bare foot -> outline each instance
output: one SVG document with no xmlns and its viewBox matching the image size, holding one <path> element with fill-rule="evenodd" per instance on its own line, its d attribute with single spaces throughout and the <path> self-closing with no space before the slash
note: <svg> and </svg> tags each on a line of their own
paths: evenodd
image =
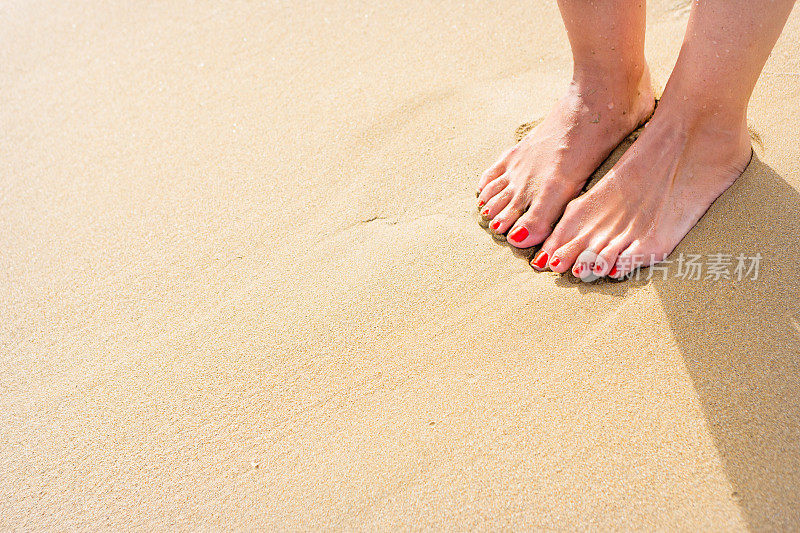
<svg viewBox="0 0 800 533">
<path fill-rule="evenodd" d="M 530 247 L 545 241 L 568 202 L 581 192 L 588 178 L 624 138 L 648 119 L 653 112 L 654 98 L 646 66 L 638 75 L 622 73 L 621 80 L 612 80 L 610 76 L 598 74 L 581 76 L 571 83 L 566 95 L 557 103 L 544 120 L 480 177 L 478 204 L 483 217 L 492 221 L 490 227 L 497 234 L 508 232 L 508 243 L 520 248 Z"/>
<path fill-rule="evenodd" d="M 622 277 L 638 266 L 646 266 L 665 259 L 720 195 L 732 184 L 748 165 L 752 152 L 746 121 L 742 113 L 726 114 L 708 111 L 701 105 L 694 106 L 680 97 L 680 105 L 673 105 L 662 100 L 654 116 L 637 140 L 612 169 L 595 187 L 569 203 L 562 218 L 531 264 L 538 269 L 547 264 L 555 272 L 563 273 L 570 269 L 577 277 L 602 276 Z"/>
</svg>

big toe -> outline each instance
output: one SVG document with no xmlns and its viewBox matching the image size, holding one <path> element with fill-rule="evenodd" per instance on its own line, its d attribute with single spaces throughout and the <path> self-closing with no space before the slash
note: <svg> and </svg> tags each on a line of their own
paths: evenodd
<svg viewBox="0 0 800 533">
<path fill-rule="evenodd" d="M 535 208 L 530 208 L 516 223 L 508 234 L 508 242 L 512 245 L 518 248 L 528 248 L 539 244 L 545 240 L 552 230 L 550 224 L 543 220 Z"/>
<path fill-rule="evenodd" d="M 659 247 L 649 244 L 645 241 L 636 240 L 620 253 L 615 265 L 616 271 L 612 277 L 620 278 L 630 274 L 640 268 L 647 267 L 665 260 L 668 254 L 667 252 L 659 251 Z"/>
</svg>

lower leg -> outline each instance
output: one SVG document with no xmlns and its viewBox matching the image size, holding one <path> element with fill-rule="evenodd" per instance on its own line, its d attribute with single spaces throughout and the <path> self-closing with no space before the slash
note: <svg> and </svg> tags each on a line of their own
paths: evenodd
<svg viewBox="0 0 800 533">
<path fill-rule="evenodd" d="M 645 13 L 644 3 L 625 0 L 560 0 L 559 5 L 572 49 L 574 62 L 573 77 L 566 94 L 539 125 L 480 177 L 478 203 L 484 217 L 491 220 L 490 228 L 497 234 L 508 233 L 509 244 L 520 247 L 529 247 L 544 241 L 567 203 L 580 193 L 589 176 L 628 134 L 651 115 L 654 103 L 644 56 L 644 35 Z"/>
<path fill-rule="evenodd" d="M 677 62 L 655 115 L 639 138 L 598 185 L 569 205 L 564 216 L 541 249 L 551 258 L 549 264 L 554 271 L 563 272 L 571 268 L 576 275 L 624 274 L 639 263 L 647 265 L 664 259 L 696 223 L 715 199 L 729 187 L 746 167 L 751 155 L 750 142 L 746 124 L 747 104 L 761 70 L 791 11 L 793 0 L 766 0 L 756 5 L 747 0 L 703 0 L 694 2 L 686 36 Z"/>
<path fill-rule="evenodd" d="M 726 125 L 746 126 L 747 105 L 761 71 L 784 26 L 794 4 L 794 0 L 766 0 L 757 3 L 747 0 L 705 0 L 694 3 L 679 57 L 664 93 L 663 103 L 686 109 L 690 113 L 714 117 Z"/>
<path fill-rule="evenodd" d="M 644 52 L 646 13 L 645 1 L 613 0 L 590 2 L 583 0 L 560 0 L 558 4 L 566 29 L 573 57 L 573 84 L 580 86 L 589 86 L 603 92 L 603 100 L 623 104 L 636 99 L 638 85 L 647 70 Z"/>
</svg>

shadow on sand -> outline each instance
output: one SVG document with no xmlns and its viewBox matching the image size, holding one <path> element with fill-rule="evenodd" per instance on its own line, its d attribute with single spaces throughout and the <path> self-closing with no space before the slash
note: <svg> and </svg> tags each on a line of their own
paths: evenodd
<svg viewBox="0 0 800 533">
<path fill-rule="evenodd" d="M 657 290 L 698 395 L 712 435 L 737 499 L 750 527 L 756 530 L 793 530 L 800 527 L 800 304 L 800 244 L 797 231 L 800 218 L 800 194 L 755 155 L 748 169 L 711 209 L 673 254 L 681 253 L 762 255 L 758 279 L 752 280 L 688 281 L 673 277 L 652 282 Z"/>
<path fill-rule="evenodd" d="M 666 280 L 658 273 L 652 280 L 598 281 L 587 285 L 568 274 L 555 281 L 560 286 L 571 286 L 578 290 L 621 295 L 631 288 L 650 283 L 657 291 L 707 419 L 707 424 L 731 483 L 733 494 L 752 530 L 794 530 L 800 528 L 800 243 L 797 238 L 800 215 L 800 194 L 755 154 L 747 170 L 713 206 L 669 258 L 682 254 L 701 254 L 704 260 L 714 253 L 762 257 L 757 279 L 688 281 L 675 276 L 672 265 Z M 590 180 L 589 187 L 606 173 L 638 136 L 637 131 L 616 150 Z M 516 255 L 529 259 L 536 249 L 518 250 L 510 247 Z"/>
</svg>

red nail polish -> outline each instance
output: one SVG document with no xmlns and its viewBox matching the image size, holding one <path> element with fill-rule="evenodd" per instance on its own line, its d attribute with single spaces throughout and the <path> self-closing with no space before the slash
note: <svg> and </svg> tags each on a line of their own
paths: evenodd
<svg viewBox="0 0 800 533">
<path fill-rule="evenodd" d="M 488 217 L 489 213 L 489 209 L 487 209 L 489 208 L 485 209 L 482 213 L 483 216 Z"/>
<path fill-rule="evenodd" d="M 560 260 L 558 257 L 554 257 L 550 263 L 551 267 L 556 267 L 560 264 Z"/>
<path fill-rule="evenodd" d="M 579 276 L 581 273 L 583 269 L 583 265 L 578 265 L 574 267 L 573 272 L 575 276 Z"/>
<path fill-rule="evenodd" d="M 509 239 L 516 242 L 520 242 L 527 238 L 529 234 L 527 228 L 523 227 L 518 227 L 509 235 Z"/>
<path fill-rule="evenodd" d="M 491 224 L 491 228 L 494 230 L 497 230 L 500 226 L 500 221 L 495 221 Z"/>
<path fill-rule="evenodd" d="M 483 207 L 481 206 L 485 205 L 485 201 L 481 200 L 478 203 L 478 207 Z"/>
<path fill-rule="evenodd" d="M 617 273 L 617 269 L 616 264 L 609 272 L 609 276 L 615 276 Z"/>
<path fill-rule="evenodd" d="M 546 266 L 548 258 L 548 254 L 544 251 L 540 251 L 534 258 L 532 265 L 538 269 L 542 269 Z"/>
</svg>

